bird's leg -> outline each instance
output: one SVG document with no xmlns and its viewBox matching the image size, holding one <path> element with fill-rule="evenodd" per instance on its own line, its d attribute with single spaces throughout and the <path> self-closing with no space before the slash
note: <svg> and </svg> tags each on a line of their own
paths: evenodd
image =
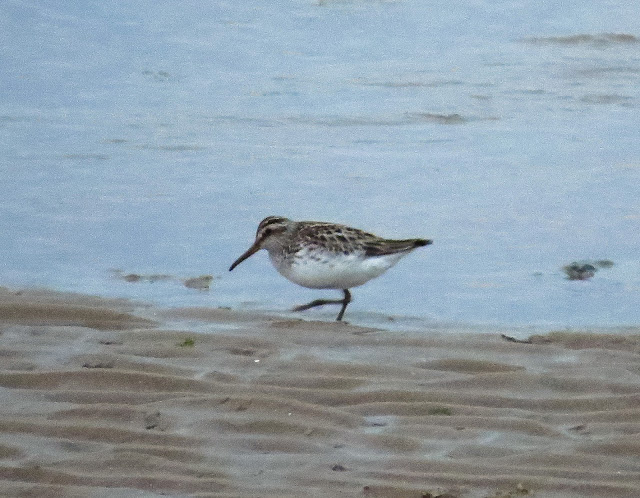
<svg viewBox="0 0 640 498">
<path fill-rule="evenodd" d="M 341 321 L 348 304 L 351 302 L 351 295 L 348 289 L 343 289 L 344 295 L 344 299 L 342 302 L 342 307 L 337 317 L 336 321 Z"/>
<path fill-rule="evenodd" d="M 291 310 L 295 312 L 307 310 L 308 309 L 329 304 L 342 304 L 345 302 L 342 300 L 336 300 L 318 299 L 303 305 L 296 306 Z"/>
<path fill-rule="evenodd" d="M 301 311 L 309 309 L 314 307 L 321 306 L 329 304 L 341 304 L 342 308 L 337 318 L 337 322 L 341 320 L 343 316 L 347 306 L 351 300 L 351 296 L 348 290 L 344 288 L 344 299 L 340 300 L 336 300 L 318 299 L 306 304 L 297 306 L 293 308 L 293 311 Z"/>
</svg>

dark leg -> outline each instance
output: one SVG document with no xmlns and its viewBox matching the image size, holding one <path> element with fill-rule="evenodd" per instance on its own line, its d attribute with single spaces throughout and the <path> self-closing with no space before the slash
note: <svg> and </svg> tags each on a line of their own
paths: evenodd
<svg viewBox="0 0 640 498">
<path fill-rule="evenodd" d="M 337 317 L 336 321 L 341 321 L 348 304 L 351 302 L 351 295 L 348 289 L 343 289 L 344 295 L 344 299 L 342 303 L 342 307 Z"/>
<path fill-rule="evenodd" d="M 294 307 L 292 311 L 301 311 L 309 309 L 314 307 L 321 306 L 329 304 L 341 304 L 342 306 L 341 310 L 337 318 L 337 321 L 341 321 L 347 306 L 351 300 L 351 296 L 350 292 L 346 289 L 344 289 L 344 299 L 340 300 L 331 300 L 321 299 L 315 300 L 307 304 L 302 305 Z"/>
</svg>

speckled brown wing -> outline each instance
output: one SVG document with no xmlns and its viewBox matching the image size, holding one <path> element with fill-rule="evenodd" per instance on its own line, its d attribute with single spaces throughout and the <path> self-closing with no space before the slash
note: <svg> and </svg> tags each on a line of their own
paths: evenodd
<svg viewBox="0 0 640 498">
<path fill-rule="evenodd" d="M 369 241 L 383 240 L 373 234 L 343 225 L 339 225 L 330 223 L 312 222 L 302 222 L 299 227 L 296 239 L 300 242 L 305 241 L 309 246 L 320 245 L 327 251 L 337 253 L 341 253 L 365 251 L 365 246 Z"/>
</svg>

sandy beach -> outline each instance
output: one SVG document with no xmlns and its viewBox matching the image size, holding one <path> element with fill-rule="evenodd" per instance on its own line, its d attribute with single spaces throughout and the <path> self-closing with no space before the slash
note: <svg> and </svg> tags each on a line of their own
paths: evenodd
<svg viewBox="0 0 640 498">
<path fill-rule="evenodd" d="M 393 331 L 362 328 L 354 324 L 287 319 L 226 309 L 159 309 L 117 300 L 42 291 L 1 289 L 0 294 L 0 436 L 0 495 L 25 497 L 234 496 L 300 497 L 304 496 L 403 497 L 640 497 L 640 329 L 608 333 L 595 330 L 555 332 L 531 338 L 530 343 L 509 342 L 497 334 L 445 330 Z"/>
</svg>

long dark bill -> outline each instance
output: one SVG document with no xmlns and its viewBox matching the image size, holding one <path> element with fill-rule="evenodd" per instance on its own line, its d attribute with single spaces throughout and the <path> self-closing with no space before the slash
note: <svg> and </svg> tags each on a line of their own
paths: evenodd
<svg viewBox="0 0 640 498">
<path fill-rule="evenodd" d="M 229 269 L 229 271 L 232 271 L 235 267 L 248 258 L 258 251 L 260 248 L 259 244 L 255 243 L 244 253 L 233 263 Z"/>
</svg>

